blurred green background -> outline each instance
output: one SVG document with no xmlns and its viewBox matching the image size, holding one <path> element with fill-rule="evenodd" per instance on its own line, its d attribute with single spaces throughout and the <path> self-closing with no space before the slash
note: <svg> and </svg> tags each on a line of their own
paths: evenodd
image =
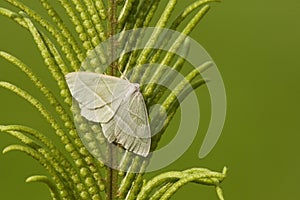
<svg viewBox="0 0 300 200">
<path fill-rule="evenodd" d="M 299 146 L 300 138 L 299 123 L 300 103 L 300 1 L 295 0 L 279 1 L 270 0 L 234 1 L 226 0 L 219 4 L 214 4 L 211 10 L 198 26 L 191 36 L 204 46 L 216 62 L 223 77 L 227 92 L 228 108 L 226 123 L 221 138 L 211 153 L 202 160 L 198 159 L 198 153 L 204 133 L 209 111 L 208 106 L 203 108 L 203 124 L 195 141 L 186 153 L 178 160 L 166 168 L 148 175 L 150 177 L 157 173 L 172 170 L 180 170 L 192 167 L 206 167 L 220 172 L 225 164 L 229 169 L 228 177 L 222 184 L 226 200 L 300 199 L 299 181 L 300 177 L 300 150 Z M 44 185 L 36 183 L 28 184 L 24 182 L 29 175 L 46 173 L 38 163 L 29 157 L 19 152 L 13 152 L 6 155 L 0 155 L 0 199 L 11 200 L 33 200 L 50 199 L 47 189 Z M 12 53 L 34 68 L 41 78 L 49 83 L 53 80 L 49 77 L 43 63 L 30 35 L 15 23 L 1 16 L 0 21 L 0 49 Z M 49 126 L 30 105 L 10 92 L 0 89 L 0 124 L 24 124 L 51 133 Z M 40 95 L 22 73 L 4 60 L 0 58 L 0 80 L 11 81 L 36 95 Z M 181 189 L 172 199 L 176 200 L 185 199 L 217 199 L 214 188 L 190 184 Z M 0 138 L 0 146 L 1 152 L 6 145 L 16 143 L 15 139 L 1 133 Z M 197 92 L 203 105 L 209 105 L 209 99 L 204 88 L 200 88 Z M 25 1 L 34 9 L 40 10 L 37 1 Z M 189 0 L 178 3 L 183 5 L 193 1 Z M 1 1 L 0 6 L 11 7 Z M 53 83 L 49 86 L 57 89 Z M 179 13 L 181 6 L 176 9 Z"/>
</svg>

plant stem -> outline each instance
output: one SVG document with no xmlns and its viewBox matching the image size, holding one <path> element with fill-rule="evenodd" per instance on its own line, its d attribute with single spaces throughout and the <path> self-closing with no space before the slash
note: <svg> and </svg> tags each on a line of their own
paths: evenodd
<svg viewBox="0 0 300 200">
<path fill-rule="evenodd" d="M 113 62 L 115 57 L 116 51 L 116 41 L 112 38 L 117 32 L 117 23 L 118 25 L 117 16 L 117 0 L 110 0 L 109 11 L 109 27 L 108 27 L 110 39 L 111 39 L 110 44 L 111 61 L 112 63 L 110 69 L 111 70 L 110 73 L 112 76 L 116 76 L 118 72 L 117 68 L 118 66 L 117 62 Z"/>
<path fill-rule="evenodd" d="M 109 144 L 108 147 L 108 157 L 110 165 L 111 166 L 107 166 L 107 198 L 108 200 L 112 200 L 116 198 L 117 191 L 118 177 L 118 171 L 114 169 L 116 160 L 114 159 L 116 155 L 115 148 L 113 148 L 113 145 L 115 144 Z"/>
<path fill-rule="evenodd" d="M 111 145 L 108 145 L 108 156 L 109 162 L 111 167 L 107 167 L 108 172 L 107 173 L 107 198 L 108 200 L 112 200 L 116 198 L 117 191 L 118 177 L 118 172 L 112 168 L 116 167 L 115 161 L 116 163 L 115 157 L 116 155 L 115 148 L 113 148 L 113 144 L 109 144 Z M 116 34 L 117 28 L 117 0 L 110 0 L 109 3 L 109 11 L 108 9 L 109 21 L 108 28 L 109 32 L 109 36 L 112 37 Z M 116 48 L 115 41 L 112 39 L 110 42 L 110 51 L 111 61 L 112 63 L 110 68 L 109 69 L 108 73 L 113 76 L 116 76 L 118 71 L 117 69 L 118 65 L 117 62 L 113 62 L 115 57 Z"/>
</svg>

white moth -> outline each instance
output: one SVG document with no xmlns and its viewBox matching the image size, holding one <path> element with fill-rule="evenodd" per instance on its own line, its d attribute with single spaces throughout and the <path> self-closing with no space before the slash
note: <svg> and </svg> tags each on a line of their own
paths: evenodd
<svg viewBox="0 0 300 200">
<path fill-rule="evenodd" d="M 145 102 L 139 88 L 139 84 L 135 83 L 131 83 L 127 80 L 111 76 L 88 72 L 74 72 L 66 75 L 66 80 L 72 96 L 78 101 L 81 111 L 81 115 L 90 121 L 99 123 L 101 124 L 104 135 L 110 143 L 115 142 L 121 144 L 124 148 L 137 154 L 146 157 L 150 151 L 151 137 L 150 127 Z"/>
</svg>

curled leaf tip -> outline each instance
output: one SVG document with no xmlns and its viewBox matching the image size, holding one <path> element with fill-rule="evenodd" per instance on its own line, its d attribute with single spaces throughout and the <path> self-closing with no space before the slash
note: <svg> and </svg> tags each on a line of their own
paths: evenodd
<svg viewBox="0 0 300 200">
<path fill-rule="evenodd" d="M 228 169 L 225 165 L 222 171 L 223 174 L 226 175 L 228 170 Z"/>
<path fill-rule="evenodd" d="M 26 183 L 35 182 L 39 182 L 37 181 L 41 182 L 45 182 L 49 181 L 49 178 L 47 176 L 41 175 L 35 175 L 28 177 L 25 181 Z"/>
<path fill-rule="evenodd" d="M 5 154 L 15 149 L 12 148 L 14 147 L 10 145 L 10 146 L 5 147 L 2 152 L 4 154 Z"/>
</svg>

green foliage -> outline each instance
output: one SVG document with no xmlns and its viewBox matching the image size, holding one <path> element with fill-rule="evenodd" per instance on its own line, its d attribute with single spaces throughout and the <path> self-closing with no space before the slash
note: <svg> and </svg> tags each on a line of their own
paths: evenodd
<svg viewBox="0 0 300 200">
<path fill-rule="evenodd" d="M 130 167 L 139 170 L 140 174 L 120 172 L 107 167 L 88 152 L 77 134 L 70 111 L 72 103 L 72 98 L 66 85 L 64 77 L 67 73 L 79 70 L 80 66 L 89 50 L 94 49 L 99 43 L 104 41 L 111 36 L 125 30 L 142 27 L 147 27 L 151 23 L 155 23 L 155 27 L 168 28 L 175 30 L 184 22 L 186 18 L 192 16 L 191 20 L 185 24 L 181 32 L 186 35 L 190 33 L 209 9 L 209 4 L 218 0 L 204 0 L 196 1 L 184 9 L 170 25 L 170 19 L 176 5 L 177 0 L 170 0 L 162 12 L 158 11 L 159 0 L 127 0 L 123 1 L 111 0 L 107 2 L 100 0 L 58 0 L 73 24 L 73 27 L 67 27 L 57 10 L 48 0 L 39 0 L 42 6 L 46 10 L 51 21 L 47 21 L 41 15 L 22 3 L 18 0 L 4 0 L 21 11 L 17 13 L 5 8 L 0 8 L 0 14 L 9 18 L 30 32 L 38 48 L 47 68 L 59 87 L 61 96 L 57 98 L 50 90 L 28 66 L 18 59 L 4 51 L 0 51 L 0 56 L 20 69 L 45 96 L 49 104 L 55 108 L 55 114 L 48 111 L 45 105 L 29 93 L 13 84 L 1 81 L 0 86 L 15 93 L 34 106 L 49 123 L 65 148 L 64 150 L 59 149 L 45 134 L 25 126 L 15 125 L 0 125 L 0 131 L 11 135 L 20 140 L 22 144 L 6 146 L 3 153 L 15 150 L 23 152 L 34 158 L 49 172 L 49 176 L 35 175 L 28 178 L 25 182 L 42 182 L 48 186 L 53 199 L 133 199 L 144 200 L 169 199 L 181 187 L 190 182 L 215 186 L 219 198 L 224 199 L 219 185 L 226 176 L 226 168 L 220 173 L 200 168 L 195 168 L 179 172 L 170 172 L 164 173 L 147 181 L 142 177 L 149 161 L 143 161 L 141 166 L 137 164 L 140 158 L 134 156 L 128 159 Z M 186 75 L 186 81 L 178 84 L 175 90 L 166 97 L 163 95 L 165 90 L 153 84 L 147 85 L 142 91 L 148 104 L 150 105 L 160 101 L 167 112 L 167 119 L 161 132 L 152 139 L 152 150 L 156 148 L 163 133 L 179 106 L 175 96 L 182 95 L 186 96 L 190 91 L 186 91 L 185 83 L 191 83 L 194 89 L 202 85 L 206 82 L 199 78 L 199 70 L 204 70 L 208 67 L 204 65 Z M 135 51 L 125 54 L 109 68 L 108 74 L 118 76 L 117 66 L 122 72 L 129 69 L 135 64 L 140 65 L 147 63 L 159 63 L 163 65 L 170 65 L 174 62 L 173 69 L 180 71 L 184 63 L 184 59 L 175 57 L 171 52 L 164 53 L 160 51 L 147 48 L 139 52 Z M 162 68 L 157 70 L 153 75 L 146 71 L 144 75 L 150 77 L 154 81 L 160 78 Z M 184 42 L 183 38 L 178 38 L 175 44 L 171 48 L 176 49 Z M 132 76 L 132 80 L 143 82 L 143 78 Z M 160 16 L 158 20 L 154 21 L 155 15 Z M 157 42 L 154 35 L 152 42 Z M 136 68 L 137 73 L 142 69 Z"/>
</svg>

